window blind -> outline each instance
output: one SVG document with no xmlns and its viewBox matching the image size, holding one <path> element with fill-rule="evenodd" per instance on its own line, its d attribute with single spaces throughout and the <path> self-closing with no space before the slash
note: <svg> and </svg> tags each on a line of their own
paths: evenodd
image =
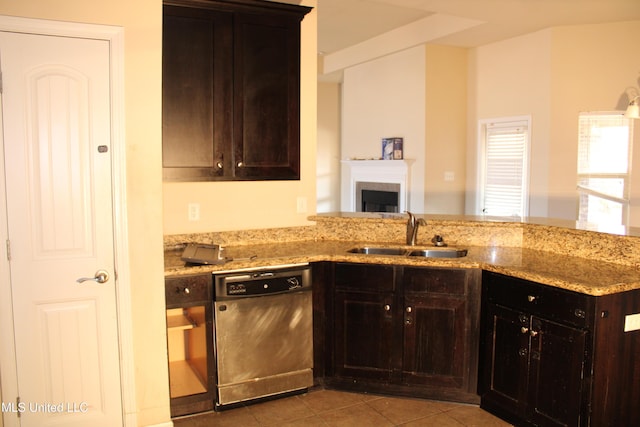
<svg viewBox="0 0 640 427">
<path fill-rule="evenodd" d="M 528 126 L 527 122 L 488 123 L 485 128 L 485 153 L 483 213 L 495 216 L 526 216 L 527 182 L 527 158 Z"/>
</svg>

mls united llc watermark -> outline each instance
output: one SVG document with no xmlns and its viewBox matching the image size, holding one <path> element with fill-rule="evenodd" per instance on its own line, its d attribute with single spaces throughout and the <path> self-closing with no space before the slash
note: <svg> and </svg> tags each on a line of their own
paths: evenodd
<svg viewBox="0 0 640 427">
<path fill-rule="evenodd" d="M 39 402 L 1 402 L 1 412 L 4 413 L 61 413 L 87 413 L 89 410 L 89 405 L 85 402 L 65 402 L 61 403 Z"/>
</svg>

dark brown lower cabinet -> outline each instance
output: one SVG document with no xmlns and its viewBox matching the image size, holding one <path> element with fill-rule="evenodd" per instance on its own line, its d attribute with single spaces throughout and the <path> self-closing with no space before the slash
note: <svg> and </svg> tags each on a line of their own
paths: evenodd
<svg viewBox="0 0 640 427">
<path fill-rule="evenodd" d="M 165 289 L 168 361 L 170 387 L 170 413 L 174 417 L 213 410 L 215 397 L 215 372 L 213 346 L 213 328 L 211 291 L 212 281 L 211 273 L 170 277 L 165 278 Z"/>
<path fill-rule="evenodd" d="M 480 270 L 469 269 L 425 268 L 362 264 L 338 263 L 333 266 L 333 277 L 328 307 L 329 314 L 327 324 L 327 375 L 325 381 L 327 385 L 345 389 L 385 393 L 466 402 L 479 402 L 476 392 L 480 281 Z"/>
<path fill-rule="evenodd" d="M 484 272 L 479 388 L 481 407 L 519 426 L 623 426 L 640 425 L 640 410 L 637 404 L 640 390 L 640 363 L 637 356 L 640 349 L 640 331 L 624 331 L 625 316 L 640 312 L 640 293 L 633 291 L 597 297 L 568 291 L 494 273 Z"/>
</svg>

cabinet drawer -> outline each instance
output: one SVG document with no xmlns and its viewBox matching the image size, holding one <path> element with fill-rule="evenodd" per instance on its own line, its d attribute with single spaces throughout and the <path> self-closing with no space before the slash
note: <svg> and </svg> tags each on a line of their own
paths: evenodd
<svg viewBox="0 0 640 427">
<path fill-rule="evenodd" d="M 205 275 L 184 276 L 165 278 L 165 296 L 167 308 L 184 306 L 186 304 L 201 302 L 211 302 L 210 290 L 212 278 L 210 273 Z"/>
<path fill-rule="evenodd" d="M 339 264 L 335 265 L 335 287 L 338 289 L 345 289 L 357 291 L 394 291 L 394 270 L 393 266 L 383 266 L 364 264 Z"/>
<path fill-rule="evenodd" d="M 483 297 L 494 303 L 560 322 L 579 327 L 588 327 L 593 321 L 595 301 L 591 296 L 506 276 L 495 273 L 485 272 L 483 276 Z"/>
<path fill-rule="evenodd" d="M 404 290 L 408 292 L 422 292 L 459 295 L 464 295 L 466 291 L 466 282 L 467 270 L 462 270 L 430 268 L 404 268 Z"/>
</svg>

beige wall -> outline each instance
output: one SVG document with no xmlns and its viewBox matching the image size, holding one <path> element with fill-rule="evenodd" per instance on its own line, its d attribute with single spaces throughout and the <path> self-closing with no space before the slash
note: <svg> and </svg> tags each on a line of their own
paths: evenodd
<svg viewBox="0 0 640 427">
<path fill-rule="evenodd" d="M 340 137 L 341 99 L 340 95 L 341 89 L 340 83 L 332 82 L 318 82 L 318 101 L 317 166 L 317 212 L 335 212 L 340 210 Z"/>
<path fill-rule="evenodd" d="M 577 166 L 577 118 L 579 112 L 615 110 L 619 100 L 626 88 L 632 86 L 639 90 L 640 76 L 640 58 L 638 47 L 640 36 L 640 21 L 581 26 L 560 27 L 553 29 L 551 84 L 552 100 L 549 113 L 551 120 L 551 140 L 549 156 L 549 182 L 554 184 L 549 189 L 549 216 L 569 218 L 577 212 L 576 180 Z M 630 187 L 632 192 L 631 225 L 640 227 L 640 165 L 638 157 L 640 153 L 640 121 L 635 119 L 635 156 Z"/>
<path fill-rule="evenodd" d="M 425 56 L 422 45 L 345 69 L 342 87 L 342 117 L 341 158 L 381 158 L 381 139 L 385 137 L 404 137 L 404 158 L 413 160 L 411 167 L 409 209 L 419 213 L 424 212 L 425 131 Z"/>
<path fill-rule="evenodd" d="M 315 9 L 305 17 L 302 25 L 301 116 L 301 180 L 295 181 L 169 183 L 163 183 L 164 207 L 164 234 L 175 234 L 293 226 L 308 225 L 307 217 L 316 212 L 316 166 L 317 96 L 317 14 Z M 200 205 L 200 221 L 188 221 L 188 206 L 192 202 Z M 299 4 L 316 7 L 317 0 L 304 0 Z M 306 211 L 298 211 L 298 200 L 306 202 Z"/>
<path fill-rule="evenodd" d="M 551 100 L 550 76 L 551 70 L 551 30 L 544 30 L 471 50 L 469 71 L 471 76 L 474 96 L 472 104 L 468 137 L 468 149 L 475 154 L 467 159 L 467 201 L 466 212 L 470 214 L 476 213 L 476 185 L 478 181 L 477 166 L 478 120 L 505 117 L 530 116 L 531 122 L 530 179 L 530 216 L 547 216 L 548 172 L 548 158 L 550 125 L 549 111 Z"/>
<path fill-rule="evenodd" d="M 637 88 L 640 75 L 640 55 L 635 54 L 640 36 L 640 22 L 631 22 L 557 27 L 480 47 L 470 51 L 470 105 L 467 166 L 467 212 L 472 213 L 475 200 L 477 132 L 477 120 L 506 116 L 530 115 L 532 119 L 530 181 L 530 215 L 569 219 L 576 219 L 577 204 L 576 183 L 578 127 L 578 113 L 588 111 L 614 111 L 621 95 L 629 85 Z M 636 174 L 631 184 L 632 196 L 632 225 L 640 226 L 640 174 Z M 638 150 L 635 150 L 636 171 L 640 169 Z M 636 146 L 640 140 L 640 132 L 636 121 Z"/>
<path fill-rule="evenodd" d="M 136 411 L 139 426 L 166 422 L 169 418 L 169 408 L 164 310 L 162 234 L 161 127 L 161 0 L 115 0 L 107 2 L 90 2 L 78 0 L 59 0 L 55 2 L 45 2 L 34 0 L 10 1 L 0 1 L 0 14 L 24 17 L 120 26 L 124 28 L 125 68 L 125 129 L 127 168 L 127 210 L 130 256 L 125 262 L 129 265 L 131 274 L 131 296 L 133 316 L 133 344 L 135 353 Z"/>
<path fill-rule="evenodd" d="M 425 212 L 436 214 L 463 214 L 465 201 L 465 161 L 467 126 L 467 65 L 468 49 L 428 44 L 425 51 L 426 58 L 425 141 L 425 174 L 424 178 L 425 198 Z M 453 180 L 445 180 L 445 173 L 453 175 Z"/>
</svg>

